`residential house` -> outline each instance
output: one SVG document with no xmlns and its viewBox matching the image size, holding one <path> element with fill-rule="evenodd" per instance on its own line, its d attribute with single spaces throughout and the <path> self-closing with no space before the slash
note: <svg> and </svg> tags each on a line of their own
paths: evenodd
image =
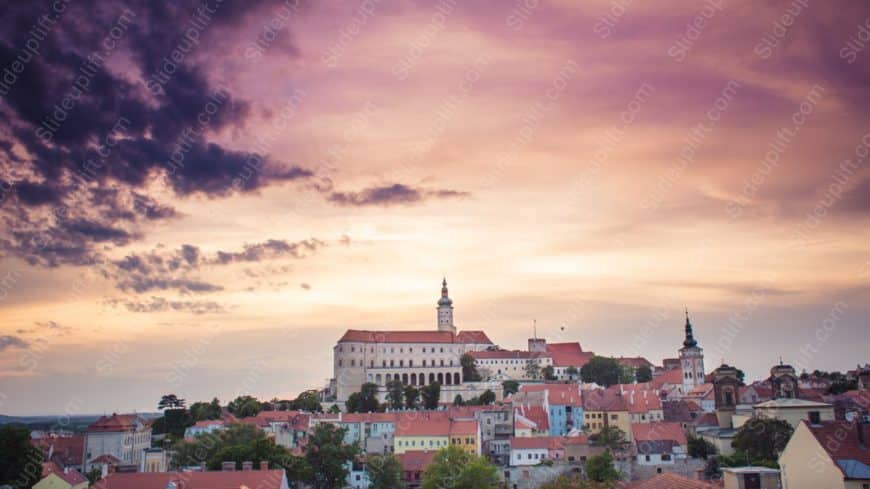
<svg viewBox="0 0 870 489">
<path fill-rule="evenodd" d="M 865 489 L 870 486 L 870 447 L 868 447 L 868 428 L 864 423 L 836 421 L 818 421 L 810 422 L 802 419 L 779 458 L 783 489 L 813 489 L 817 488 L 836 489 Z"/>
<path fill-rule="evenodd" d="M 701 408 L 702 411 L 706 413 L 712 413 L 715 409 L 715 399 L 714 384 L 707 382 L 696 386 L 688 392 L 685 393 L 683 399 L 696 402 Z"/>
<path fill-rule="evenodd" d="M 632 440 L 631 427 L 631 417 L 629 413 L 627 400 L 623 390 L 610 388 L 605 390 L 583 390 L 583 408 L 584 424 L 590 433 L 596 434 L 606 427 L 614 427 L 624 431 L 627 442 Z"/>
<path fill-rule="evenodd" d="M 584 352 L 578 342 L 569 342 L 567 343 L 553 343 L 545 345 L 545 351 L 551 356 L 554 369 L 554 375 L 560 380 L 574 380 L 579 379 L 579 373 L 582 367 L 586 365 L 595 354 L 592 352 Z"/>
<path fill-rule="evenodd" d="M 300 447 L 307 438 L 310 427 L 310 414 L 299 411 L 263 411 L 254 416 L 240 419 L 238 423 L 257 426 L 272 437 L 277 445 L 292 449 Z"/>
<path fill-rule="evenodd" d="M 636 460 L 639 465 L 672 465 L 676 459 L 685 459 L 687 455 L 687 438 L 680 423 L 660 422 L 655 423 L 637 423 L 631 425 L 633 440 L 637 452 Z"/>
<path fill-rule="evenodd" d="M 32 489 L 87 489 L 88 485 L 88 481 L 81 473 L 74 469 L 68 467 L 62 468 L 52 461 L 42 463 L 42 479 L 34 485 Z"/>
<path fill-rule="evenodd" d="M 380 454 L 385 454 L 393 451 L 395 427 L 396 423 L 399 418 L 399 413 L 393 412 L 391 413 L 340 413 L 336 425 L 346 429 L 344 442 L 347 444 L 358 443 L 365 453 Z"/>
<path fill-rule="evenodd" d="M 226 429 L 226 422 L 223 420 L 203 420 L 195 422 L 195 424 L 186 428 L 184 436 L 186 440 L 191 441 L 196 437 L 203 434 L 209 434 Z"/>
<path fill-rule="evenodd" d="M 745 466 L 743 467 L 734 467 L 722 468 L 722 480 L 724 484 L 724 489 L 780 489 L 780 471 L 766 467 Z"/>
<path fill-rule="evenodd" d="M 546 436 L 549 432 L 549 413 L 544 405 L 528 404 L 514 404 L 515 436 Z"/>
<path fill-rule="evenodd" d="M 449 443 L 451 422 L 446 412 L 416 412 L 402 413 L 395 426 L 394 445 L 394 453 L 399 454 L 409 451 L 427 450 L 434 451 L 447 447 Z"/>
<path fill-rule="evenodd" d="M 268 489 L 289 489 L 289 485 L 284 469 L 277 470 L 208 471 L 202 472 L 125 473 L 111 473 L 95 483 L 92 489 L 234 489 L 245 488 Z"/>
<path fill-rule="evenodd" d="M 531 393 L 542 393 L 541 402 L 547 414 L 548 436 L 562 436 L 566 435 L 575 428 L 580 428 L 583 424 L 583 400 L 579 386 L 575 384 L 536 384 L 521 386 L 520 391 L 514 399 L 520 400 L 525 398 L 531 401 L 535 396 Z"/>
<path fill-rule="evenodd" d="M 467 451 L 481 456 L 481 443 L 480 428 L 478 420 L 471 420 L 450 420 L 449 433 L 450 444 L 455 445 Z"/>
<path fill-rule="evenodd" d="M 540 464 L 543 460 L 552 460 L 551 453 L 563 459 L 565 458 L 565 450 L 559 442 L 559 437 L 541 436 L 543 437 L 524 437 L 526 438 L 512 437 L 510 440 L 510 466 L 528 466 Z"/>
<path fill-rule="evenodd" d="M 622 384 L 608 388 L 615 391 L 620 391 L 626 403 L 628 410 L 631 423 L 642 423 L 664 421 L 664 416 L 662 402 L 656 390 L 652 388 L 651 383 L 639 383 L 635 384 Z"/>
<path fill-rule="evenodd" d="M 92 467 L 106 465 L 99 461 L 116 461 L 117 465 L 139 467 L 145 449 L 150 448 L 152 432 L 149 421 L 137 414 L 114 414 L 110 416 L 102 416 L 86 428 L 82 463 L 84 472 L 90 471 Z M 105 455 L 103 459 L 99 458 Z"/>
<path fill-rule="evenodd" d="M 416 489 L 420 487 L 422 483 L 423 474 L 428 466 L 433 463 L 437 451 L 428 451 L 410 450 L 397 455 L 402 465 L 402 479 L 406 486 L 406 489 Z"/>
<path fill-rule="evenodd" d="M 800 421 L 812 419 L 824 421 L 834 421 L 834 408 L 832 404 L 804 400 L 795 398 L 786 398 L 784 397 L 771 400 L 754 406 L 755 415 L 761 417 L 780 419 L 786 421 L 795 429 Z"/>
<path fill-rule="evenodd" d="M 53 462 L 61 468 L 72 468 L 81 471 L 83 459 L 84 441 L 84 435 L 62 436 L 50 435 L 40 438 L 31 440 L 31 443 L 42 451 L 44 460 Z"/>
<path fill-rule="evenodd" d="M 589 457 L 595 456 L 604 452 L 606 448 L 602 446 L 589 445 L 588 435 L 578 434 L 580 435 L 564 437 L 561 439 L 561 443 L 565 450 L 565 458 L 569 463 L 584 464 Z"/>
</svg>

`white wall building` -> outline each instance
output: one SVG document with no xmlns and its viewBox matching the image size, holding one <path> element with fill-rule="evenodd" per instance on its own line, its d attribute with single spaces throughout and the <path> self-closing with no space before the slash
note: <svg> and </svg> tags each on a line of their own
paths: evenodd
<svg viewBox="0 0 870 489">
<path fill-rule="evenodd" d="M 85 433 L 85 441 L 83 457 L 84 473 L 96 466 L 99 467 L 105 463 L 100 462 L 90 463 L 96 459 L 108 460 L 113 458 L 117 460 L 117 465 L 140 465 L 146 449 L 151 449 L 151 441 L 152 431 L 146 420 L 135 414 L 113 414 L 109 416 L 103 416 L 88 427 Z"/>
<path fill-rule="evenodd" d="M 688 312 L 686 310 L 685 337 L 683 347 L 679 349 L 679 356 L 682 373 L 683 394 L 688 393 L 696 387 L 704 383 L 705 377 L 703 349 L 698 346 L 696 341 L 693 336 L 692 326 L 689 319 Z"/>
</svg>

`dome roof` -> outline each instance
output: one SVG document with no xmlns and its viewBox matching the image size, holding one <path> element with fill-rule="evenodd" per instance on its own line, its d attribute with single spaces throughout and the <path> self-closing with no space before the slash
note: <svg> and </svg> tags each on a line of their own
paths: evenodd
<svg viewBox="0 0 870 489">
<path fill-rule="evenodd" d="M 444 296 L 439 299 L 438 304 L 440 306 L 450 306 L 452 305 L 452 301 L 449 297 L 445 296 Z"/>
</svg>

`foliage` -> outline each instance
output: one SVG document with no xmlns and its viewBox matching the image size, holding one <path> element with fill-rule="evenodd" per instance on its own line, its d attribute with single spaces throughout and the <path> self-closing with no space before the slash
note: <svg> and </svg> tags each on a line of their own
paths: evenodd
<svg viewBox="0 0 870 489">
<path fill-rule="evenodd" d="M 596 356 L 592 357 L 588 363 L 581 368 L 581 378 L 586 382 L 593 382 L 605 387 L 618 383 L 623 369 L 616 359 L 608 357 Z"/>
<path fill-rule="evenodd" d="M 540 376 L 540 368 L 536 359 L 529 359 L 526 363 L 525 373 L 528 378 L 533 379 L 538 379 Z"/>
<path fill-rule="evenodd" d="M 89 487 L 94 485 L 96 482 L 102 478 L 102 471 L 100 467 L 95 467 L 83 475 L 88 481 Z"/>
<path fill-rule="evenodd" d="M 185 408 L 185 400 L 179 398 L 174 394 L 166 394 L 168 395 L 163 395 L 161 399 L 158 404 L 158 410 L 170 409 Z"/>
<path fill-rule="evenodd" d="M 189 409 L 191 420 L 194 422 L 206 420 L 213 420 L 220 419 L 222 414 L 222 409 L 218 399 L 214 398 L 211 402 L 196 402 L 191 405 Z"/>
<path fill-rule="evenodd" d="M 776 461 L 792 435 L 793 429 L 789 423 L 783 420 L 768 418 L 752 418 L 739 428 L 732 441 L 732 445 L 737 451 L 745 453 L 750 459 L 759 461 L 768 460 Z"/>
<path fill-rule="evenodd" d="M 720 455 L 716 457 L 718 462 L 721 467 L 759 466 L 777 469 L 778 468 L 778 463 L 776 459 L 753 459 L 748 453 L 741 451 L 736 451 L 733 454 L 728 456 Z"/>
<path fill-rule="evenodd" d="M 407 385 L 404 390 L 405 405 L 407 409 L 417 409 L 420 396 L 420 390 L 413 386 Z"/>
<path fill-rule="evenodd" d="M 377 384 L 371 383 L 364 383 L 361 387 L 360 392 L 354 393 L 349 396 L 346 402 L 346 408 L 348 412 L 359 412 L 361 413 L 376 412 L 380 410 L 380 404 L 377 398 L 377 392 L 378 388 Z"/>
<path fill-rule="evenodd" d="M 496 399 L 495 393 L 488 389 L 482 393 L 479 398 L 480 405 L 490 405 L 494 403 Z"/>
<path fill-rule="evenodd" d="M 621 450 L 628 444 L 627 440 L 626 433 L 618 427 L 612 426 L 606 426 L 597 433 L 590 435 L 589 440 L 590 445 L 597 446 L 602 446 L 612 450 Z"/>
<path fill-rule="evenodd" d="M 404 483 L 401 479 L 402 471 L 402 467 L 401 463 L 397 457 L 391 454 L 385 455 L 374 455 L 368 458 L 366 469 L 371 482 L 370 489 L 401 489 L 405 487 Z"/>
<path fill-rule="evenodd" d="M 612 489 L 614 486 L 612 482 L 599 482 L 583 479 L 578 476 L 565 476 L 563 475 L 554 480 L 540 486 L 539 489 Z"/>
<path fill-rule="evenodd" d="M 401 380 L 397 379 L 387 382 L 387 402 L 391 409 L 398 410 L 402 408 L 403 406 L 404 385 Z"/>
<path fill-rule="evenodd" d="M 599 455 L 593 456 L 587 459 L 585 466 L 587 477 L 591 480 L 598 482 L 603 482 L 619 480 L 621 475 L 614 465 L 612 455 L 607 451 Z"/>
<path fill-rule="evenodd" d="M 30 429 L 16 425 L 2 425 L 0 429 L 0 485 L 7 484 L 16 489 L 29 489 L 41 479 L 43 457 L 42 452 L 30 443 Z"/>
<path fill-rule="evenodd" d="M 440 383 L 434 382 L 424 386 L 421 390 L 422 402 L 425 409 L 433 410 L 438 408 L 440 396 Z"/>
<path fill-rule="evenodd" d="M 546 380 L 557 380 L 554 367 L 552 365 L 548 365 L 542 370 L 545 381 Z"/>
<path fill-rule="evenodd" d="M 334 404 L 329 408 L 328 413 L 333 414 L 337 414 L 341 412 L 341 410 L 338 406 L 337 404 Z"/>
<path fill-rule="evenodd" d="M 717 447 L 702 437 L 689 434 L 687 437 L 688 456 L 695 458 L 709 459 L 707 458 L 717 454 Z"/>
<path fill-rule="evenodd" d="M 565 373 L 570 377 L 568 378 L 574 379 L 580 372 L 577 368 L 573 366 L 568 366 L 570 367 L 566 368 Z"/>
<path fill-rule="evenodd" d="M 635 374 L 635 380 L 639 383 L 643 383 L 652 381 L 652 369 L 646 365 L 642 365 L 636 369 Z"/>
<path fill-rule="evenodd" d="M 255 416 L 263 410 L 263 405 L 255 398 L 248 395 L 239 396 L 227 405 L 227 409 L 238 418 L 241 418 Z"/>
<path fill-rule="evenodd" d="M 460 358 L 460 363 L 462 367 L 462 374 L 463 382 L 472 382 L 481 380 L 481 376 L 476 367 L 474 358 L 468 353 L 464 353 Z"/>
<path fill-rule="evenodd" d="M 745 372 L 741 369 L 737 369 L 737 374 L 736 374 L 738 379 L 741 383 L 742 385 L 745 381 Z"/>
<path fill-rule="evenodd" d="M 183 438 L 186 428 L 194 424 L 187 410 L 183 408 L 175 408 L 173 409 L 166 409 L 163 414 L 163 418 L 165 433 L 168 433 L 177 438 Z"/>
<path fill-rule="evenodd" d="M 347 465 L 359 452 L 358 444 L 348 445 L 343 443 L 346 429 L 336 427 L 330 424 L 320 423 L 314 430 L 309 439 L 306 448 L 305 458 L 310 468 L 310 473 L 307 482 L 315 489 L 330 489 L 343 487 L 349 471 Z"/>
<path fill-rule="evenodd" d="M 502 383 L 503 391 L 503 396 L 506 397 L 511 394 L 518 392 L 519 388 L 519 382 L 514 380 L 507 380 Z"/>
<path fill-rule="evenodd" d="M 495 489 L 498 485 L 499 481 L 496 467 L 483 458 L 454 445 L 450 445 L 437 453 L 432 464 L 426 470 L 423 476 L 422 489 Z"/>
<path fill-rule="evenodd" d="M 318 394 L 316 390 L 308 390 L 299 394 L 295 400 L 290 404 L 289 408 L 293 410 L 299 410 L 309 412 L 323 412 L 323 408 L 319 400 Z"/>
<path fill-rule="evenodd" d="M 718 479 L 722 477 L 722 473 L 719 462 L 717 457 L 710 457 L 707 461 L 704 468 L 704 474 L 707 479 Z"/>
<path fill-rule="evenodd" d="M 632 367 L 625 365 L 620 365 L 619 383 L 625 384 L 629 384 L 633 382 L 635 378 L 634 374 L 634 370 Z"/>
<path fill-rule="evenodd" d="M 457 394 L 454 398 L 453 402 L 453 406 L 463 406 L 463 399 L 461 395 L 459 394 Z"/>
<path fill-rule="evenodd" d="M 262 461 L 266 461 L 275 466 L 280 466 L 290 454 L 285 448 L 275 444 L 273 439 L 269 438 L 266 433 L 252 425 L 235 424 L 230 426 L 225 430 L 202 434 L 191 441 L 181 440 L 175 443 L 173 447 L 174 454 L 171 460 L 173 468 L 195 465 L 205 462 L 208 469 L 213 470 L 219 470 L 223 461 L 235 461 L 238 465 L 245 461 L 252 461 L 257 465 Z"/>
</svg>

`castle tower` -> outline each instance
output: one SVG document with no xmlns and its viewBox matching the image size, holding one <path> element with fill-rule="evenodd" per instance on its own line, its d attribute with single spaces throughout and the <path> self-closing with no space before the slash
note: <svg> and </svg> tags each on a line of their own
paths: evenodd
<svg viewBox="0 0 870 489">
<path fill-rule="evenodd" d="M 739 387 L 743 384 L 739 380 L 737 368 L 723 363 L 722 365 L 713 371 L 713 381 L 715 400 L 715 408 L 720 428 L 730 428 L 733 426 L 732 417 L 739 401 L 738 396 Z"/>
<path fill-rule="evenodd" d="M 789 365 L 783 364 L 781 357 L 779 364 L 771 367 L 769 380 L 773 391 L 774 398 L 795 398 L 799 397 L 799 384 L 795 369 Z"/>
<path fill-rule="evenodd" d="M 452 301 L 449 297 L 446 279 L 445 277 L 442 282 L 441 297 L 438 302 L 437 312 L 438 318 L 438 331 L 449 331 L 455 334 L 456 332 L 456 328 L 453 321 L 453 310 Z"/>
<path fill-rule="evenodd" d="M 693 335 L 693 328 L 689 319 L 688 311 L 686 309 L 685 337 L 682 348 L 679 349 L 679 355 L 682 372 L 683 394 L 687 393 L 695 387 L 704 383 L 705 377 L 705 373 L 703 359 L 703 349 L 699 347 Z"/>
</svg>

